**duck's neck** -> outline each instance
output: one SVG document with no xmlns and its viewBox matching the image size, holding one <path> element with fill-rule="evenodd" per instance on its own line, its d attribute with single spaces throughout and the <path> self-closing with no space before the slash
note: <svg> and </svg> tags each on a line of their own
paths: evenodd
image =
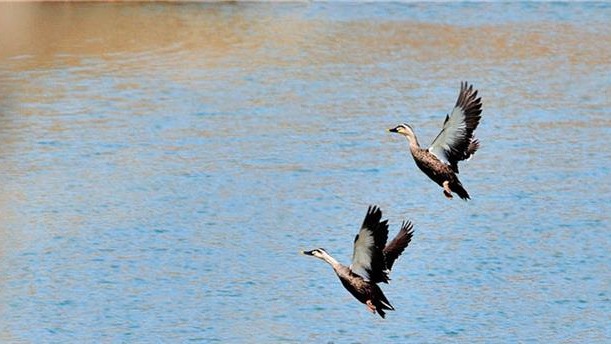
<svg viewBox="0 0 611 344">
<path fill-rule="evenodd" d="M 410 150 L 415 150 L 420 149 L 420 145 L 415 134 L 411 133 L 411 135 L 407 136 L 406 137 L 407 140 L 410 146 Z"/>
<path fill-rule="evenodd" d="M 334 270 L 337 270 L 341 265 L 338 261 L 333 258 L 332 256 L 325 252 L 323 255 L 323 260 L 332 266 Z"/>
</svg>

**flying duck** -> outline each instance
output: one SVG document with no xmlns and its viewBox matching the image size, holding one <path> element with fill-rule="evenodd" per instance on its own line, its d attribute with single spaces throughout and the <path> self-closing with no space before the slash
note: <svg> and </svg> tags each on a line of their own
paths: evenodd
<svg viewBox="0 0 611 344">
<path fill-rule="evenodd" d="M 389 279 L 388 275 L 394 263 L 411 241 L 413 234 L 413 225 L 408 221 L 404 221 L 398 234 L 390 243 L 386 244 L 388 237 L 388 220 L 381 221 L 382 211 L 376 206 L 370 206 L 359 232 L 355 237 L 352 263 L 349 267 L 341 264 L 330 255 L 322 247 L 311 251 L 303 251 L 303 254 L 319 258 L 331 265 L 343 285 L 356 299 L 365 304 L 372 313 L 377 313 L 385 319 L 385 310 L 395 310 L 385 296 L 377 283 L 383 282 L 388 283 Z"/>
<path fill-rule="evenodd" d="M 421 148 L 412 127 L 405 123 L 388 130 L 389 132 L 398 133 L 406 137 L 409 143 L 411 153 L 417 166 L 431 179 L 443 188 L 444 194 L 448 199 L 452 199 L 452 192 L 456 193 L 462 199 L 467 200 L 471 198 L 457 177 L 458 172 L 458 161 L 469 159 L 479 149 L 479 141 L 474 138 L 474 132 L 480 121 L 482 109 L 481 97 L 477 98 L 478 91 L 473 89 L 473 85 L 463 82 L 461 86 L 460 92 L 455 106 L 450 115 L 446 115 L 442 130 L 427 149 Z"/>
</svg>

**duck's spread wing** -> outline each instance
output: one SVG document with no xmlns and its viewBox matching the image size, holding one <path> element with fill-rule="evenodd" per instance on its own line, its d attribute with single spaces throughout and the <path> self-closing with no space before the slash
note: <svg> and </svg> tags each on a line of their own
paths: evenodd
<svg viewBox="0 0 611 344">
<path fill-rule="evenodd" d="M 388 282 L 388 274 L 384 257 L 383 249 L 386 243 L 388 235 L 388 227 L 387 220 L 381 221 L 382 214 L 379 208 L 375 206 L 370 206 L 366 216 L 359 232 L 355 238 L 352 262 L 350 269 L 354 273 L 373 283 Z"/>
<path fill-rule="evenodd" d="M 393 240 L 387 244 L 383 251 L 386 259 L 386 265 L 388 270 L 392 270 L 391 269 L 394 263 L 411 241 L 413 234 L 413 224 L 409 221 L 404 221 L 399 232 Z"/>
<path fill-rule="evenodd" d="M 451 114 L 446 116 L 442 129 L 429 148 L 428 151 L 433 154 L 440 160 L 453 168 L 456 173 L 458 173 L 457 163 L 470 157 L 475 151 L 479 145 L 479 143 L 472 144 L 473 140 L 473 133 L 480 121 L 482 109 L 481 98 L 477 98 L 478 91 L 473 89 L 473 86 L 465 82 L 461 84 L 461 89 L 455 106 Z"/>
</svg>

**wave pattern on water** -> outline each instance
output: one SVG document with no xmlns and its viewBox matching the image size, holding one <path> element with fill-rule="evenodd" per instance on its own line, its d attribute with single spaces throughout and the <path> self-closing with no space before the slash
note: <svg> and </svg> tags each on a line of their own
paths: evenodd
<svg viewBox="0 0 611 344">
<path fill-rule="evenodd" d="M 609 254 L 610 154 L 605 140 L 611 133 L 609 90 L 609 4 L 599 3 L 369 3 L 267 3 L 187 3 L 183 4 L 0 3 L 0 170 L 3 176 L 0 207 L 0 341 L 9 342 L 304 342 L 309 341 L 340 342 L 609 342 Z M 395 230 L 405 217 L 415 222 L 415 239 L 396 266 L 392 283 L 383 289 L 397 310 L 383 320 L 373 317 L 344 290 L 328 267 L 299 255 L 300 250 L 323 246 L 346 265 L 352 254 L 352 240 L 369 204 L 380 204 Z M 483 120 L 477 132 L 483 149 L 461 168 L 461 179 L 472 195 L 473 202 L 446 201 L 439 188 L 418 171 L 408 154 L 406 141 L 384 133 L 388 127 L 407 121 L 414 125 L 423 145 L 435 137 L 456 96 L 461 79 L 474 82 L 484 100 Z"/>
</svg>

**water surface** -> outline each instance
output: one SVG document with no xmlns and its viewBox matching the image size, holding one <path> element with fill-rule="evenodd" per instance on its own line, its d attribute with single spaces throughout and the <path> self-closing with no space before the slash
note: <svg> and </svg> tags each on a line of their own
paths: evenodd
<svg viewBox="0 0 611 344">
<path fill-rule="evenodd" d="M 594 3 L 460 3 L 446 4 L 400 3 L 184 4 L 4 3 L 0 5 L 0 215 L 0 341 L 13 343 L 76 342 L 332 342 L 336 343 L 407 342 L 535 342 L 602 343 L 611 340 L 609 211 L 611 202 L 609 137 L 611 133 L 609 4 Z M 383 289 L 396 309 L 383 320 L 370 314 L 343 289 L 328 266 L 298 254 L 300 250 L 322 247 L 348 265 L 354 237 L 369 204 L 379 204 L 391 222 L 391 236 L 405 217 L 415 222 L 416 236 Z M 484 114 L 477 136 L 483 141 L 481 151 L 461 168 L 461 179 L 474 200 L 445 200 L 440 189 L 415 168 L 405 141 L 384 131 L 402 121 L 412 123 L 423 145 L 432 141 L 455 101 L 461 79 L 473 82 L 483 98 Z"/>
</svg>

